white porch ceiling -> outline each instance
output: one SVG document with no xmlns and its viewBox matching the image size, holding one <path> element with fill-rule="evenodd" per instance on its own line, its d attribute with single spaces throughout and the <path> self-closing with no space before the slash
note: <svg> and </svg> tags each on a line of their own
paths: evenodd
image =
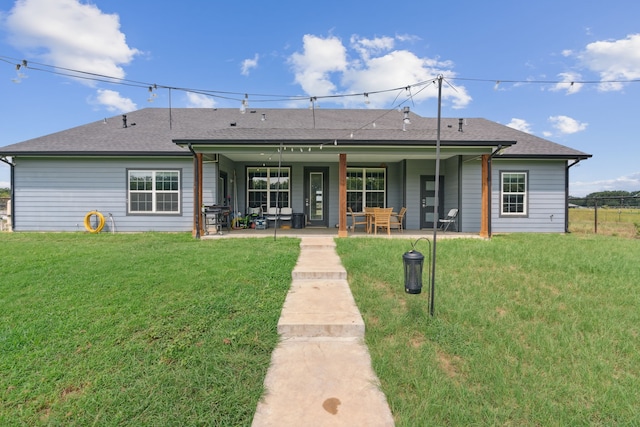
<svg viewBox="0 0 640 427">
<path fill-rule="evenodd" d="M 334 163 L 339 161 L 339 155 L 343 153 L 347 155 L 347 162 L 352 163 L 392 163 L 404 160 L 434 160 L 436 156 L 435 149 L 431 147 L 419 148 L 378 147 L 374 148 L 354 147 L 344 147 L 332 145 L 325 145 L 321 148 L 317 145 L 297 145 L 285 147 L 282 153 L 282 162 L 287 163 Z M 213 158 L 213 154 L 222 155 L 235 162 L 248 163 L 271 163 L 280 161 L 279 146 L 239 147 L 229 147 L 195 146 L 194 151 L 205 154 L 205 160 Z M 495 147 L 462 147 L 458 148 L 448 147 L 441 148 L 440 155 L 441 161 L 457 155 L 475 155 L 490 154 Z"/>
</svg>

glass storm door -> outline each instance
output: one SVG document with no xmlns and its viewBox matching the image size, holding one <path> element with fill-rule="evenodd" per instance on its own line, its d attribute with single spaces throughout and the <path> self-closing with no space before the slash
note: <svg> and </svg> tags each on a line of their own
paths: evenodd
<svg viewBox="0 0 640 427">
<path fill-rule="evenodd" d="M 328 172 L 327 168 L 305 168 L 305 211 L 307 226 L 328 226 L 328 208 L 327 204 L 328 196 Z"/>
<path fill-rule="evenodd" d="M 421 211 L 420 227 L 429 229 L 434 227 L 435 188 L 435 176 L 423 176 L 420 177 L 421 192 L 420 190 Z M 444 181 L 444 177 L 440 175 L 439 184 L 439 194 L 438 213 L 439 219 L 443 219 Z"/>
</svg>

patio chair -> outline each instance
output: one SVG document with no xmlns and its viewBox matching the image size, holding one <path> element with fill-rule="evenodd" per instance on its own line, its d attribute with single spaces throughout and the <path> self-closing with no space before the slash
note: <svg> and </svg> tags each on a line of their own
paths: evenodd
<svg viewBox="0 0 640 427">
<path fill-rule="evenodd" d="M 291 222 L 293 214 L 292 212 L 292 208 L 288 207 L 277 208 L 275 207 L 269 207 L 266 217 L 267 221 L 272 221 L 276 227 L 280 225 L 283 221 L 287 221 Z"/>
<path fill-rule="evenodd" d="M 387 228 L 387 233 L 390 237 L 390 219 L 393 208 L 378 208 L 374 210 L 373 219 L 374 234 L 377 234 L 377 228 Z"/>
<path fill-rule="evenodd" d="M 266 214 L 265 219 L 269 222 L 273 222 L 275 227 L 277 225 L 278 213 L 278 209 L 275 207 L 269 207 Z"/>
<path fill-rule="evenodd" d="M 365 227 L 365 231 L 367 231 L 368 225 L 368 223 L 366 215 L 364 212 L 353 212 L 352 207 L 347 207 L 348 211 L 352 219 L 352 223 L 351 226 L 353 231 L 355 232 L 356 230 L 356 226 L 359 225 L 364 225 Z"/>
<path fill-rule="evenodd" d="M 366 230 L 367 234 L 372 232 L 371 228 L 373 223 L 374 210 L 378 208 L 370 207 L 365 207 L 363 208 L 366 219 Z"/>
<path fill-rule="evenodd" d="M 402 207 L 400 211 L 397 215 L 393 214 L 392 213 L 390 225 L 394 228 L 396 228 L 400 230 L 400 232 L 403 232 L 403 219 L 406 212 L 406 207 Z"/>
<path fill-rule="evenodd" d="M 457 232 L 457 223 L 458 209 L 456 208 L 452 208 L 448 213 L 445 219 L 439 219 L 440 227 L 443 228 L 443 232 L 446 232 L 450 225 L 454 222 L 456 230 Z"/>
<path fill-rule="evenodd" d="M 291 226 L 291 224 L 293 215 L 292 208 L 290 207 L 282 207 L 280 211 L 279 220 L 282 221 L 289 221 Z"/>
</svg>

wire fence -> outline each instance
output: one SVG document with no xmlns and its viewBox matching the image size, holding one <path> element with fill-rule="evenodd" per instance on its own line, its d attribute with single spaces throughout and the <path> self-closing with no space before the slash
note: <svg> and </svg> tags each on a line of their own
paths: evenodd
<svg viewBox="0 0 640 427">
<path fill-rule="evenodd" d="M 632 237 L 636 238 L 640 237 L 640 196 L 609 196 L 611 197 L 569 198 L 569 232 L 577 232 Z"/>
</svg>

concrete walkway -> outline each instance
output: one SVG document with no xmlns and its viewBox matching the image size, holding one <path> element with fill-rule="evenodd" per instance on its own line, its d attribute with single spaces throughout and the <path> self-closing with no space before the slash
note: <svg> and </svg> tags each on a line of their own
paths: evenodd
<svg viewBox="0 0 640 427">
<path fill-rule="evenodd" d="M 364 323 L 355 303 L 348 284 L 346 272 L 335 250 L 334 237 L 315 237 L 302 237 L 300 255 L 292 275 L 292 285 L 286 298 L 278 325 L 278 329 L 281 339 L 272 356 L 272 361 L 265 380 L 266 392 L 259 403 L 252 423 L 253 427 L 276 426 L 280 427 L 293 426 L 394 426 L 394 421 L 384 395 L 379 388 L 379 382 L 372 369 L 369 353 L 364 342 Z"/>
</svg>

